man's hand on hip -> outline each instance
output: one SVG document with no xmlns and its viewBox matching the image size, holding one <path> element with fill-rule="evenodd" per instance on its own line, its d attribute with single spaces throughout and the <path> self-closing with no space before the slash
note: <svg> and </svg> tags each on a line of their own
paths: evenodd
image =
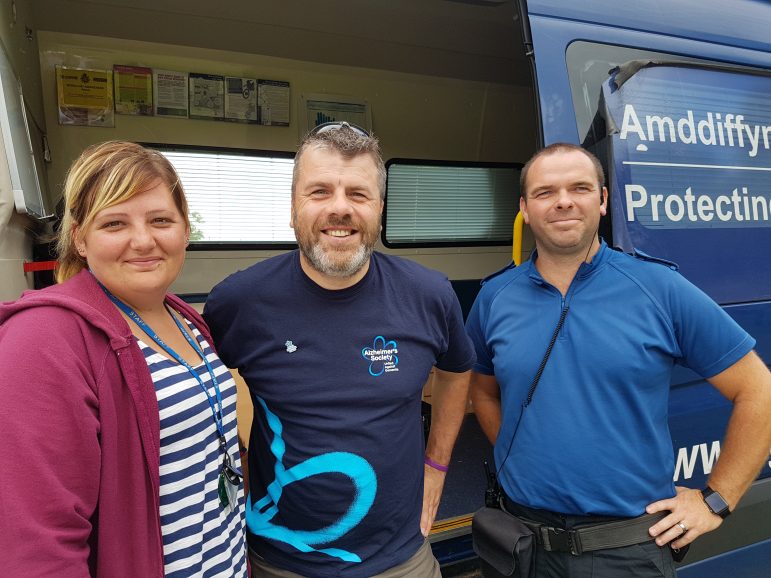
<svg viewBox="0 0 771 578">
<path fill-rule="evenodd" d="M 677 493 L 675 497 L 655 502 L 647 506 L 646 511 L 650 513 L 669 511 L 668 515 L 650 528 L 650 535 L 656 538 L 656 542 L 660 547 L 668 543 L 674 548 L 681 548 L 693 542 L 696 538 L 717 528 L 721 525 L 722 521 L 721 517 L 711 512 L 704 501 L 701 491 L 678 486 L 676 489 Z"/>
</svg>

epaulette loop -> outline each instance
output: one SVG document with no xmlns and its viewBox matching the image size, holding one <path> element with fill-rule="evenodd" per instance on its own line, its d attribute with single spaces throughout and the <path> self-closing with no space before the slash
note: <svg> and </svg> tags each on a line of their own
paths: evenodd
<svg viewBox="0 0 771 578">
<path fill-rule="evenodd" d="M 507 271 L 516 267 L 516 265 L 512 260 L 512 262 L 499 270 L 485 277 L 481 280 L 480 285 L 484 285 L 488 281 L 493 278 L 498 276 Z"/>
<path fill-rule="evenodd" d="M 652 256 L 646 253 L 635 248 L 632 254 L 634 257 L 645 261 L 657 263 L 666 266 L 675 271 L 679 271 L 679 266 L 675 262 L 671 261 L 661 258 Z"/>
</svg>

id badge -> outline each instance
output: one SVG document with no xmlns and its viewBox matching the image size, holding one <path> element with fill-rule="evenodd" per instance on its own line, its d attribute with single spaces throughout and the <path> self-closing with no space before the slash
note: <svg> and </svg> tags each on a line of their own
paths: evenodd
<svg viewBox="0 0 771 578">
<path fill-rule="evenodd" d="M 241 472 L 236 468 L 232 466 L 229 455 L 225 454 L 222 467 L 220 471 L 218 483 L 218 493 L 221 507 L 232 511 L 238 505 L 238 492 L 242 476 Z"/>
<path fill-rule="evenodd" d="M 232 511 L 235 509 L 238 504 L 238 498 L 239 484 L 234 484 L 230 482 L 228 476 L 225 476 L 225 485 L 228 498 L 229 510 Z"/>
</svg>

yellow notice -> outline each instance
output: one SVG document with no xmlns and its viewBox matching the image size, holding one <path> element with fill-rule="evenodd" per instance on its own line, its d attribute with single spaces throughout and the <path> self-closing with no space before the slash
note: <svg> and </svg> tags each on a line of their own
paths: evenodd
<svg viewBox="0 0 771 578">
<path fill-rule="evenodd" d="M 59 121 L 62 124 L 97 126 L 114 126 L 114 113 L 113 84 L 112 71 L 62 67 L 56 66 Z"/>
</svg>

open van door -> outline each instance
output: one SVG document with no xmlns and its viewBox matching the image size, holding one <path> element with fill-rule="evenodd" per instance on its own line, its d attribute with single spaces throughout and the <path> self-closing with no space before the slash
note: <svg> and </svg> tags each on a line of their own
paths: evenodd
<svg viewBox="0 0 771 578">
<path fill-rule="evenodd" d="M 771 361 L 771 189 L 771 39 L 767 31 L 771 8 L 767 3 L 742 0 L 730 3 L 681 1 L 666 3 L 648 0 L 625 3 L 602 0 L 568 3 L 552 0 L 520 0 L 519 5 L 523 37 L 532 63 L 542 145 L 565 141 L 589 147 L 602 161 L 608 174 L 611 212 L 600 232 L 608 242 L 627 251 L 636 249 L 676 263 L 682 274 L 706 292 L 757 339 L 757 353 Z M 771 549 L 771 459 L 737 509 L 719 530 L 698 538 L 678 576 L 767 576 Z M 669 415 L 675 455 L 675 484 L 703 488 L 719 454 L 731 406 L 713 387 L 689 370 L 676 370 L 671 387 Z"/>
</svg>

